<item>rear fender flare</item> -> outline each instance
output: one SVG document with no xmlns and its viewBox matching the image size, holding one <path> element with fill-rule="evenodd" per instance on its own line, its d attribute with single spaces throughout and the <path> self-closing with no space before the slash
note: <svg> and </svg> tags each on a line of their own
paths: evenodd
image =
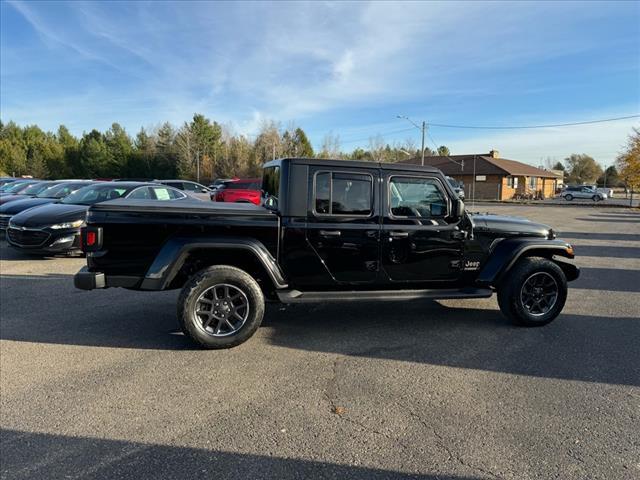
<svg viewBox="0 0 640 480">
<path fill-rule="evenodd" d="M 177 274 L 191 252 L 195 250 L 219 249 L 236 250 L 242 250 L 253 256 L 262 265 L 277 289 L 287 288 L 287 283 L 276 261 L 264 245 L 257 240 L 249 238 L 231 237 L 175 237 L 168 240 L 163 246 L 145 275 L 140 288 L 144 290 L 162 290 L 168 287 Z"/>
<path fill-rule="evenodd" d="M 482 269 L 477 279 L 478 284 L 495 286 L 499 283 L 519 259 L 539 252 L 540 256 L 549 257 L 558 256 L 573 259 L 574 255 L 571 245 L 561 240 L 529 239 L 519 239 L 506 239 L 499 242 L 491 253 L 488 260 Z M 565 273 L 568 281 L 576 279 L 579 274 L 579 268 L 572 264 L 562 261 L 556 261 Z"/>
</svg>

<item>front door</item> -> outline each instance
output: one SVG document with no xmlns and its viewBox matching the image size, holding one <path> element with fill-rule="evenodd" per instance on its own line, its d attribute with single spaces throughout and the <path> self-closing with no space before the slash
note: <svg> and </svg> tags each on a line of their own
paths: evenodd
<svg viewBox="0 0 640 480">
<path fill-rule="evenodd" d="M 331 283 L 338 284 L 355 284 L 372 282 L 376 279 L 379 269 L 379 244 L 380 224 L 377 212 L 378 196 L 377 187 L 379 178 L 377 169 L 350 171 L 346 169 L 330 169 L 320 168 L 311 171 L 310 206 L 307 221 L 307 241 L 309 246 L 316 254 L 324 268 Z"/>
<path fill-rule="evenodd" d="M 463 250 L 463 234 L 458 229 L 457 222 L 453 224 L 450 215 L 452 206 L 444 186 L 438 178 L 420 174 L 404 175 L 396 175 L 390 172 L 385 175 L 384 188 L 386 198 L 381 236 L 381 259 L 382 267 L 391 282 L 417 283 L 424 282 L 453 282 L 460 278 Z"/>
</svg>

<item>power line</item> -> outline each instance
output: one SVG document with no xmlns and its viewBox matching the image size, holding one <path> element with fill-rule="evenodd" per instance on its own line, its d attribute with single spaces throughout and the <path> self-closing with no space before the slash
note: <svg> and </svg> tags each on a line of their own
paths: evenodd
<svg viewBox="0 0 640 480">
<path fill-rule="evenodd" d="M 371 138 L 375 138 L 375 136 L 379 135 L 383 137 L 386 135 L 390 135 L 409 131 L 413 131 L 415 129 L 412 127 L 410 128 L 380 133 L 363 138 L 353 140 L 343 141 L 340 138 L 340 143 L 343 144 L 347 144 L 356 143 L 358 142 L 370 140 Z"/>
<path fill-rule="evenodd" d="M 427 130 L 427 134 L 429 138 L 433 144 L 436 149 L 436 153 L 438 153 L 439 155 L 438 148 L 439 148 L 437 144 L 431 135 L 432 134 L 428 131 Z M 457 165 L 463 168 L 463 164 L 464 163 L 453 160 L 449 155 L 446 155 L 445 158 Z"/>
<path fill-rule="evenodd" d="M 557 127 L 574 126 L 609 122 L 635 118 L 640 118 L 640 114 L 632 115 L 610 118 L 597 120 L 576 122 L 555 124 L 518 126 L 500 126 L 456 125 L 447 124 L 429 123 L 429 126 L 433 126 L 445 128 L 474 129 L 489 129 L 493 130 L 506 129 L 533 129 Z"/>
</svg>

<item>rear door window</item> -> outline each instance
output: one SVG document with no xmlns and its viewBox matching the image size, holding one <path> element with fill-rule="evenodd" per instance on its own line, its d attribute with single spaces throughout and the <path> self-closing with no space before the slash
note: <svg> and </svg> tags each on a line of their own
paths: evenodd
<svg viewBox="0 0 640 480">
<path fill-rule="evenodd" d="M 314 210 L 317 215 L 335 215 L 358 216 L 366 217 L 371 215 L 373 210 L 373 179 L 371 175 L 342 172 L 319 172 L 315 175 L 314 186 Z"/>
<path fill-rule="evenodd" d="M 152 199 L 154 198 L 152 193 L 149 187 L 140 187 L 135 190 L 129 194 L 127 198 L 134 199 Z"/>
<path fill-rule="evenodd" d="M 186 197 L 182 193 L 170 188 L 156 187 L 151 187 L 155 196 L 156 200 L 165 201 L 178 199 Z"/>
</svg>

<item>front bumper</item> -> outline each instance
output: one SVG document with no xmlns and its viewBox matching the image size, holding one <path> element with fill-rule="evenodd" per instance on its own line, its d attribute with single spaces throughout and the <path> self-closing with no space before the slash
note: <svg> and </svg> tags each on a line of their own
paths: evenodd
<svg viewBox="0 0 640 480">
<path fill-rule="evenodd" d="M 7 230 L 6 237 L 8 244 L 15 248 L 27 252 L 45 254 L 54 254 L 81 251 L 80 236 L 80 229 L 65 229 L 61 230 L 43 229 L 24 229 L 17 227 L 10 226 Z"/>
<path fill-rule="evenodd" d="M 79 289 L 84 290 L 102 289 L 112 287 L 119 287 L 133 289 L 138 289 L 144 278 L 133 276 L 106 275 L 102 272 L 90 272 L 87 267 L 83 267 L 74 277 L 74 286 Z"/>
</svg>

